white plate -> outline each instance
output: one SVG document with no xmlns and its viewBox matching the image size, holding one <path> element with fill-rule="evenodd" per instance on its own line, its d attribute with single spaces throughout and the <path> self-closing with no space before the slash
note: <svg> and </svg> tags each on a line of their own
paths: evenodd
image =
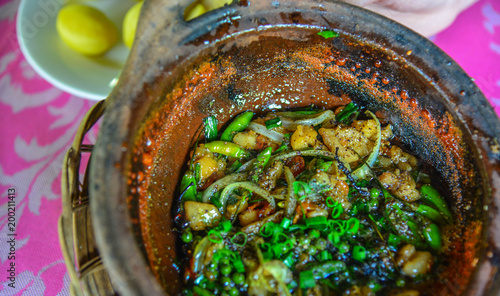
<svg viewBox="0 0 500 296">
<path fill-rule="evenodd" d="M 91 100 L 100 100 L 106 98 L 112 88 L 113 83 L 119 74 L 129 52 L 128 48 L 121 41 L 122 32 L 121 28 L 124 16 L 128 9 L 137 2 L 130 0 L 104 0 L 82 1 L 81 2 L 98 8 L 112 20 L 119 30 L 120 42 L 104 55 L 96 58 L 84 56 L 74 51 L 64 44 L 58 35 L 55 26 L 57 13 L 67 0 L 21 0 L 18 12 L 17 23 L 17 35 L 20 47 L 29 64 L 45 79 L 55 86 L 74 95 Z"/>
</svg>

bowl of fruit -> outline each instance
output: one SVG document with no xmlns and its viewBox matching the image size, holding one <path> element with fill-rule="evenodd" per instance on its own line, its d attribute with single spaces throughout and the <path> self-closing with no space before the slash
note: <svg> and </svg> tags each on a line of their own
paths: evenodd
<svg viewBox="0 0 500 296">
<path fill-rule="evenodd" d="M 121 295 L 498 295 L 499 213 L 499 147 L 500 121 L 475 84 L 450 57 L 419 35 L 383 17 L 339 1 L 294 0 L 278 1 L 240 1 L 186 21 L 185 12 L 191 1 L 146 0 L 135 43 L 118 82 L 106 102 L 106 111 L 90 166 L 90 203 L 97 243 L 101 256 Z"/>
</svg>

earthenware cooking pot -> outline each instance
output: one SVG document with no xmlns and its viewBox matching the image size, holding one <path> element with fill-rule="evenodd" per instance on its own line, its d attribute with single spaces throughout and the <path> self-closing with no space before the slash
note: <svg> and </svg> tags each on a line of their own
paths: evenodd
<svg viewBox="0 0 500 296">
<path fill-rule="evenodd" d="M 220 129 L 233 116 L 249 108 L 260 114 L 271 110 L 297 108 L 313 104 L 319 108 L 329 108 L 352 101 L 367 107 L 392 124 L 403 145 L 435 168 L 437 178 L 441 180 L 457 223 L 445 253 L 446 263 L 438 272 L 439 279 L 423 291 L 421 295 L 497 295 L 499 290 L 500 237 L 499 206 L 500 201 L 499 150 L 500 123 L 492 108 L 473 82 L 454 61 L 428 40 L 392 21 L 370 12 L 338 1 L 304 0 L 242 0 L 188 22 L 183 19 L 184 10 L 192 1 L 145 0 L 135 44 L 117 85 L 107 100 L 107 108 L 92 158 L 90 196 L 97 244 L 105 265 L 120 293 L 124 295 L 177 295 L 182 286 L 174 223 L 178 179 L 185 169 L 189 149 L 198 135 L 203 117 L 217 115 Z M 330 39 L 316 34 L 324 29 L 336 32 Z"/>
</svg>

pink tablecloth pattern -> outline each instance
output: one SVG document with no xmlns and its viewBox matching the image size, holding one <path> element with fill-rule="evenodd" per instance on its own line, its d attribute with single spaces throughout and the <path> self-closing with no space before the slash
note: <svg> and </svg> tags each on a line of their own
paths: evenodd
<svg viewBox="0 0 500 296">
<path fill-rule="evenodd" d="M 61 210 L 61 170 L 63 156 L 70 145 L 80 122 L 85 113 L 95 102 L 72 96 L 57 89 L 41 78 L 27 63 L 18 46 L 15 29 L 15 16 L 20 0 L 0 0 L 0 84 L 0 284 L 0 295 L 69 295 L 69 280 L 60 249 L 57 231 L 57 223 Z M 481 0 L 459 16 L 453 25 L 431 39 L 459 63 L 476 82 L 500 115 L 500 0 Z M 8 208 L 15 208 L 15 229 L 9 222 Z M 14 262 L 14 286 L 9 270 Z M 90 141 L 95 141 L 95 134 L 90 134 Z"/>
</svg>

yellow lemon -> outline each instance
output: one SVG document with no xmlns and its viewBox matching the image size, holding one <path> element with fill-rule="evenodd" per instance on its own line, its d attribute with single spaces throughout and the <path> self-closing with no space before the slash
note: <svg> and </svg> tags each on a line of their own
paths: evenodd
<svg viewBox="0 0 500 296">
<path fill-rule="evenodd" d="M 95 8 L 88 6 L 74 3 L 65 6 L 59 11 L 56 22 L 57 31 L 64 43 L 74 50 L 83 54 L 93 56 L 102 54 L 109 50 L 118 41 L 118 31 L 114 24 L 101 12 Z"/>
<path fill-rule="evenodd" d="M 201 4 L 209 11 L 222 7 L 227 4 L 231 4 L 233 0 L 201 0 Z"/>
<path fill-rule="evenodd" d="M 193 19 L 207 12 L 207 10 L 201 3 L 195 2 L 186 9 L 185 14 L 185 20 L 188 21 Z"/>
<path fill-rule="evenodd" d="M 142 1 L 137 3 L 129 9 L 125 16 L 123 23 L 122 30 L 123 28 L 123 40 L 126 46 L 130 48 L 131 48 L 133 43 L 136 31 L 138 21 L 143 2 Z"/>
</svg>

